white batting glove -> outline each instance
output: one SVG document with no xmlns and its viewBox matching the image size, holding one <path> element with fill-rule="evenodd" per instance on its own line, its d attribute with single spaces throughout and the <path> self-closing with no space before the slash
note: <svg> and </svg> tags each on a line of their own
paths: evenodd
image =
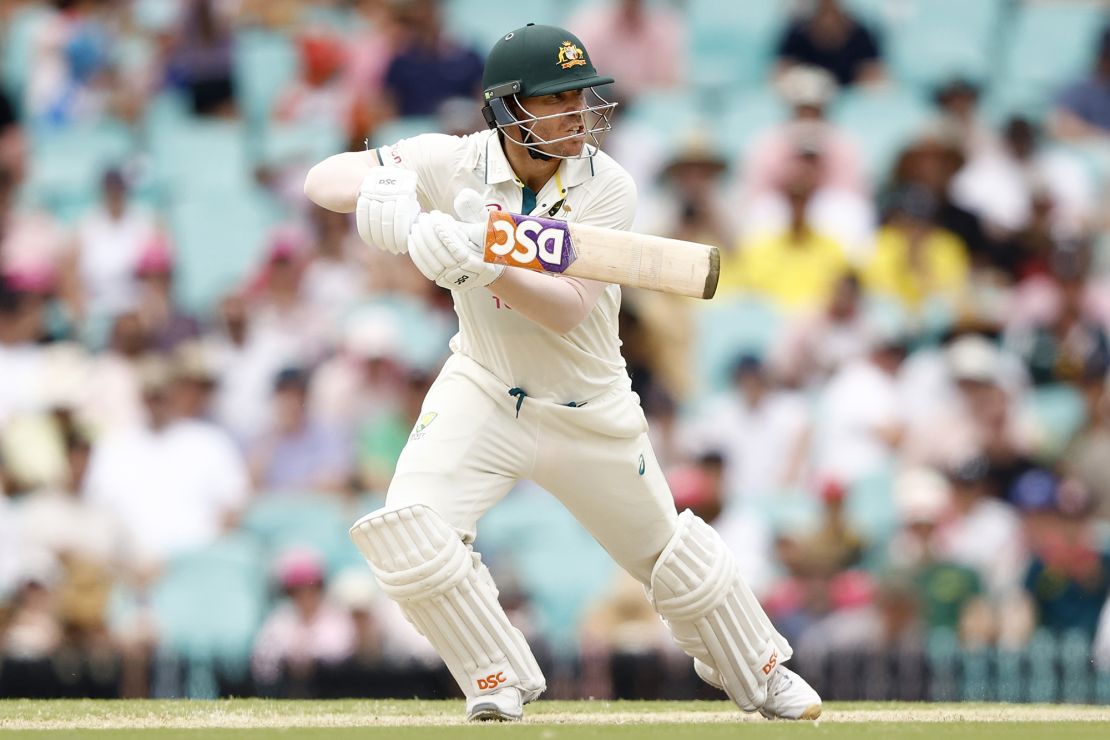
<svg viewBox="0 0 1110 740">
<path fill-rule="evenodd" d="M 413 171 L 396 167 L 380 166 L 373 168 L 361 183 L 355 212 L 358 232 L 364 242 L 393 254 L 403 254 L 407 248 L 408 236 L 421 210 L 416 196 L 417 175 Z"/>
<path fill-rule="evenodd" d="M 488 285 L 501 276 L 505 268 L 501 265 L 488 264 L 483 261 L 481 245 L 471 240 L 474 230 L 439 211 L 419 215 L 410 235 L 408 246 L 410 258 L 423 275 L 440 286 L 453 291 L 463 292 Z"/>
</svg>

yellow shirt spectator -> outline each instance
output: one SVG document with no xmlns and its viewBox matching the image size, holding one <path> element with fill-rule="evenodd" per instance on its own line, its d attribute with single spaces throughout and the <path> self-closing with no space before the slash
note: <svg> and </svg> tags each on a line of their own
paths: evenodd
<svg viewBox="0 0 1110 740">
<path fill-rule="evenodd" d="M 880 229 L 877 235 L 875 251 L 863 271 L 864 283 L 871 292 L 886 295 L 899 300 L 908 311 L 917 312 L 927 300 L 939 298 L 950 303 L 957 301 L 968 280 L 969 261 L 965 244 L 958 236 L 946 230 L 929 226 L 909 225 L 895 221 Z"/>
<path fill-rule="evenodd" d="M 806 227 L 796 232 L 788 231 L 756 237 L 741 246 L 736 252 L 722 254 L 719 294 L 748 292 L 767 298 L 780 307 L 788 309 L 801 309 L 823 304 L 831 293 L 836 282 L 848 266 L 844 248 L 835 240 L 817 233 Z"/>
</svg>

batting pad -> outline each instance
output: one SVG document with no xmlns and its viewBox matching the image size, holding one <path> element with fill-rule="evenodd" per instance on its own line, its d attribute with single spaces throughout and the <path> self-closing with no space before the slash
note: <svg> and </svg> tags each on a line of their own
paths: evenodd
<svg viewBox="0 0 1110 740">
<path fill-rule="evenodd" d="M 545 680 L 522 634 L 512 626 L 498 601 L 498 592 L 488 571 L 478 555 L 464 545 L 458 533 L 431 509 L 420 504 L 397 509 L 375 511 L 359 520 L 350 530 L 351 538 L 370 565 L 384 592 L 399 603 L 408 620 L 432 643 L 468 699 L 505 686 L 518 686 L 524 693 L 525 702 L 535 698 L 546 688 Z"/>
<path fill-rule="evenodd" d="M 725 692 L 744 711 L 755 711 L 765 703 L 768 676 L 778 662 L 787 660 L 792 652 L 788 643 L 775 629 L 742 577 L 730 552 L 715 530 L 687 509 L 678 518 L 676 531 L 653 568 L 648 593 L 649 599 L 668 625 L 676 641 L 683 650 L 715 671 Z"/>
</svg>

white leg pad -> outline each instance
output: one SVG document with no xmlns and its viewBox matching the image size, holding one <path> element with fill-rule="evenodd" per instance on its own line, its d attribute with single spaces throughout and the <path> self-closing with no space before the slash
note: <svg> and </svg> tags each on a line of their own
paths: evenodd
<svg viewBox="0 0 1110 740">
<path fill-rule="evenodd" d="M 725 692 L 743 711 L 755 711 L 765 703 L 768 676 L 777 663 L 787 660 L 792 654 L 789 644 L 776 630 L 740 574 L 733 557 L 715 530 L 687 509 L 679 516 L 675 533 L 654 566 L 648 590 L 649 599 L 669 627 L 678 644 L 688 654 L 714 670 Z"/>
<path fill-rule="evenodd" d="M 397 509 L 375 511 L 359 520 L 350 530 L 351 539 L 368 561 L 384 592 L 399 603 L 408 620 L 433 644 L 468 699 L 508 686 L 519 686 L 527 702 L 540 694 L 546 687 L 544 677 L 522 634 L 512 626 L 498 601 L 498 592 L 480 556 L 464 544 L 456 531 L 433 510 L 420 504 Z"/>
</svg>

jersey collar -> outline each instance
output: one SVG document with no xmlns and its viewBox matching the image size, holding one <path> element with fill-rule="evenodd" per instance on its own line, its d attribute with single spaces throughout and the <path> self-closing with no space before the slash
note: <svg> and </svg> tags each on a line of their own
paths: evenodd
<svg viewBox="0 0 1110 740">
<path fill-rule="evenodd" d="M 503 150 L 500 140 L 495 131 L 491 130 L 486 142 L 484 162 L 484 178 L 485 184 L 489 185 L 518 180 Z M 561 177 L 567 187 L 578 186 L 594 176 L 594 156 L 589 158 L 564 160 L 560 166 Z"/>
</svg>

